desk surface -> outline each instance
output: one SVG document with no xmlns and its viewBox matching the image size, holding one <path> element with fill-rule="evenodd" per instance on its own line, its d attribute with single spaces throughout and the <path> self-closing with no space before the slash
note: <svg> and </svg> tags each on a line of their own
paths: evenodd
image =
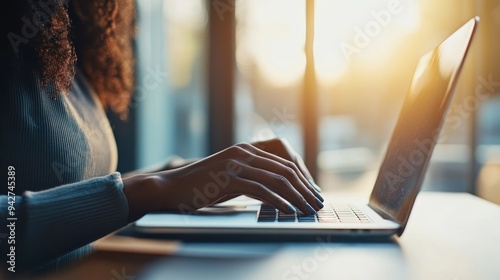
<svg viewBox="0 0 500 280">
<path fill-rule="evenodd" d="M 335 242 L 325 238 L 312 243 L 224 244 L 181 244 L 173 242 L 159 244 L 157 248 L 164 248 L 167 255 L 159 256 L 157 252 L 146 254 L 142 253 L 96 252 L 86 260 L 50 276 L 48 279 L 104 279 L 108 280 L 169 279 L 331 279 L 440 279 L 444 280 L 481 279 L 500 279 L 500 207 L 468 194 L 438 193 L 421 193 L 417 200 L 406 230 L 401 238 L 396 238 L 386 243 L 355 243 Z"/>
</svg>

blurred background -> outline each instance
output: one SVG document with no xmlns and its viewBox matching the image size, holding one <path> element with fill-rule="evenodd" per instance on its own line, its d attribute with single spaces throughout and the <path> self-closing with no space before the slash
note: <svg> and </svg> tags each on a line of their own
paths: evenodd
<svg viewBox="0 0 500 280">
<path fill-rule="evenodd" d="M 374 0 L 370 1 L 298 0 L 138 0 L 137 85 L 128 122 L 122 123 L 110 115 L 119 147 L 119 171 L 123 172 L 160 162 L 172 154 L 188 158 L 205 156 L 233 143 L 283 137 L 303 156 L 323 189 L 328 191 L 368 193 L 371 189 L 418 59 L 476 14 L 481 17 L 480 25 L 462 72 L 453 103 L 448 114 L 458 121 L 446 124 L 432 158 L 423 187 L 427 190 L 477 193 L 500 204 L 500 64 L 500 0 Z"/>
</svg>

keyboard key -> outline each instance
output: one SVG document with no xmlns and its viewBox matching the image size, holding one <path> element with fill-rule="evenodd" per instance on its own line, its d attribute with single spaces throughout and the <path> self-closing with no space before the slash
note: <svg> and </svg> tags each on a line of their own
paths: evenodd
<svg viewBox="0 0 500 280">
<path fill-rule="evenodd" d="M 275 220 L 275 218 L 273 217 L 258 217 L 258 222 L 274 222 Z"/>
<path fill-rule="evenodd" d="M 318 213 L 317 216 L 320 217 L 336 217 L 338 216 L 334 213 Z"/>
<path fill-rule="evenodd" d="M 276 216 L 274 215 L 260 215 L 257 217 L 261 218 L 266 219 L 276 219 Z"/>
<path fill-rule="evenodd" d="M 323 218 L 319 217 L 318 220 L 319 222 L 324 223 L 339 223 L 339 219 L 333 218 Z"/>
<path fill-rule="evenodd" d="M 300 216 L 296 217 L 299 219 L 306 220 L 312 220 L 310 219 L 315 220 L 316 218 L 316 216 L 312 215 L 307 215 L 309 216 Z"/>
<path fill-rule="evenodd" d="M 271 210 L 276 211 L 277 209 L 273 206 L 265 204 L 261 205 L 261 211 Z"/>
<path fill-rule="evenodd" d="M 291 216 L 295 217 L 296 214 L 294 213 L 285 213 L 280 211 L 279 213 L 278 211 L 278 215 L 281 217 L 282 216 Z"/>
<path fill-rule="evenodd" d="M 294 213 L 292 213 L 290 214 L 279 211 L 278 214 L 278 222 L 295 222 L 296 218 L 296 214 Z"/>
<path fill-rule="evenodd" d="M 289 214 L 279 211 L 271 205 L 263 204 L 260 209 L 258 216 L 258 222 L 301 222 L 312 223 L 316 222 L 327 223 L 371 223 L 371 220 L 360 210 L 356 208 L 349 208 L 349 206 L 340 206 L 332 207 L 326 206 L 314 215 L 309 215 L 297 210 L 297 213 Z"/>
<path fill-rule="evenodd" d="M 340 222 L 343 223 L 359 223 L 361 222 L 357 219 L 340 219 Z"/>
<path fill-rule="evenodd" d="M 278 222 L 295 222 L 295 217 L 279 217 L 278 220 Z"/>
<path fill-rule="evenodd" d="M 315 221 L 316 219 L 317 218 L 313 215 L 310 215 L 306 216 L 298 216 L 298 220 L 301 221 Z"/>
<path fill-rule="evenodd" d="M 316 221 L 316 219 L 299 219 L 298 222 L 300 223 L 304 222 L 308 222 L 315 223 Z"/>
</svg>

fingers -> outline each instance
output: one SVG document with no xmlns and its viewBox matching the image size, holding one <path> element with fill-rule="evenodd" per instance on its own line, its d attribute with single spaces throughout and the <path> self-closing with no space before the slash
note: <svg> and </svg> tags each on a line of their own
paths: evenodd
<svg viewBox="0 0 500 280">
<path fill-rule="evenodd" d="M 307 180 L 312 187 L 314 187 L 314 188 L 318 194 L 321 192 L 321 189 L 315 182 L 301 157 L 297 155 L 295 157 L 295 162 L 297 166 L 301 172 Z"/>
<path fill-rule="evenodd" d="M 285 213 L 294 213 L 296 212 L 295 208 L 288 202 L 283 198 L 278 195 L 260 183 L 248 179 L 240 178 L 238 185 L 241 189 L 241 193 L 251 197 L 262 201 L 275 207 L 279 210 Z"/>
<path fill-rule="evenodd" d="M 288 179 L 284 176 L 272 171 L 274 168 L 270 166 L 271 164 L 269 159 L 261 158 L 265 163 L 259 163 L 258 165 L 262 166 L 266 165 L 270 167 L 266 170 L 250 166 L 244 166 L 238 176 L 241 178 L 252 181 L 264 186 L 274 193 L 285 199 L 292 204 L 305 213 L 313 214 L 322 208 L 321 202 L 311 193 L 304 195 L 300 193 L 298 189 L 300 188 L 304 191 L 308 191 L 305 186 L 294 187 L 290 181 L 294 181 L 295 185 L 300 181 L 297 179 Z"/>
<path fill-rule="evenodd" d="M 231 188 L 226 189 L 226 194 L 242 194 L 249 195 L 272 204 L 278 208 L 280 206 L 276 200 L 275 196 L 294 205 L 303 212 L 309 214 L 313 214 L 323 207 L 321 196 L 317 192 L 309 183 L 294 164 L 284 159 L 256 148 L 248 144 L 238 144 L 218 153 L 207 159 L 213 161 L 219 165 L 226 167 L 227 173 L 223 176 L 228 177 L 227 182 L 231 181 Z M 239 181 L 242 179 L 253 182 L 253 189 L 246 189 L 239 185 Z M 203 161 L 193 165 L 190 168 L 203 167 Z M 243 185 L 248 186 L 248 181 Z M 265 186 L 265 190 L 261 189 Z"/>
<path fill-rule="evenodd" d="M 286 167 L 293 169 L 294 173 L 306 188 L 311 192 L 323 203 L 324 200 L 319 191 L 313 183 L 312 179 L 308 179 L 304 176 L 304 172 L 300 170 L 296 164 L 281 157 L 267 152 L 257 148 L 249 144 L 237 144 L 242 148 L 248 151 L 257 155 L 277 162 L 281 164 Z M 302 164 L 309 175 L 307 170 L 302 161 Z M 301 158 L 297 157 L 299 159 Z"/>
<path fill-rule="evenodd" d="M 247 179 L 259 182 L 286 199 L 298 208 L 305 213 L 313 213 L 323 208 L 322 200 L 316 197 L 315 191 L 307 182 L 303 176 L 301 180 L 299 171 L 290 167 L 280 163 L 279 161 L 290 165 L 290 162 L 271 154 L 267 155 L 273 159 L 263 157 L 256 154 L 265 152 L 254 148 L 255 153 L 243 149 L 244 144 L 238 144 L 235 148 L 243 167 L 250 166 L 255 168 L 248 168 L 244 169 L 245 173 L 240 175 Z"/>
<path fill-rule="evenodd" d="M 272 190 L 277 192 L 281 195 L 283 191 L 287 191 L 287 193 L 282 195 L 294 193 L 295 195 L 291 197 L 284 197 L 289 201 L 296 206 L 307 203 L 317 211 L 324 207 L 320 199 L 308 188 L 307 183 L 304 183 L 299 177 L 296 171 L 289 167 L 283 165 L 270 159 L 258 156 L 255 156 L 255 159 L 249 165 L 256 168 L 258 173 L 254 176 L 260 176 L 263 184 L 264 184 Z M 289 185 L 290 190 L 283 188 L 283 184 L 279 182 L 282 182 Z M 281 187 L 276 191 L 275 187 Z M 311 212 L 309 208 L 307 212 Z M 300 208 L 299 209 L 304 210 L 304 208 Z"/>
<path fill-rule="evenodd" d="M 313 177 L 308 170 L 302 159 L 294 150 L 291 146 L 286 139 L 277 138 L 269 140 L 253 143 L 252 142 L 252 146 L 254 146 L 258 149 L 262 150 L 271 154 L 274 154 L 286 160 L 291 161 L 296 164 L 301 173 L 305 178 L 310 185 L 319 193 L 321 189 L 314 181 Z"/>
</svg>

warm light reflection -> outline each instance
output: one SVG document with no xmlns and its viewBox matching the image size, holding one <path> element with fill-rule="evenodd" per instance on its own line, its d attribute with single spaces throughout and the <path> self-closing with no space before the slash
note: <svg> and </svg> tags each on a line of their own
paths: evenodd
<svg viewBox="0 0 500 280">
<path fill-rule="evenodd" d="M 418 10 L 414 1 L 383 0 L 379 0 L 360 3 L 359 1 L 344 1 L 316 0 L 315 19 L 315 38 L 314 51 L 317 77 L 319 84 L 334 84 L 344 73 L 351 62 L 360 61 L 365 64 L 383 63 L 391 54 L 391 47 L 402 38 L 394 35 L 408 32 L 414 29 L 418 23 Z"/>
<path fill-rule="evenodd" d="M 403 31 L 410 32 L 418 23 L 418 11 L 415 1 L 383 0 L 377 0 L 368 2 L 350 1 L 317 0 L 315 12 L 315 40 L 314 47 L 317 78 L 320 84 L 333 84 L 344 74 L 350 63 L 361 60 L 365 63 L 381 63 L 381 59 L 387 59 L 391 54 L 391 45 L 399 38 L 393 34 Z M 304 46 L 305 42 L 305 0 L 239 0 L 237 6 L 238 31 L 237 60 L 239 69 L 245 74 L 252 75 L 256 73 L 248 73 L 249 65 L 254 65 L 260 77 L 267 82 L 277 86 L 287 86 L 300 81 L 303 77 L 305 66 Z M 356 37 L 363 37 L 366 41 L 360 42 L 356 41 Z"/>
<path fill-rule="evenodd" d="M 163 3 L 165 18 L 167 22 L 166 27 L 166 34 L 167 58 L 172 71 L 169 71 L 169 78 L 172 86 L 180 88 L 189 84 L 193 70 L 194 64 L 203 45 L 203 34 L 207 19 L 203 0 L 192 0 L 188 1 L 180 0 L 168 0 Z M 151 36 L 157 36 L 160 34 L 151 34 Z"/>
<path fill-rule="evenodd" d="M 477 1 L 436 0 L 349 0 L 315 0 L 315 31 L 314 52 L 318 100 L 318 112 L 319 118 L 319 158 L 320 183 L 340 190 L 349 182 L 353 185 L 358 182 L 369 189 L 377 172 L 370 173 L 371 168 L 377 168 L 390 135 L 403 98 L 406 94 L 419 59 L 473 16 L 480 14 L 480 6 L 487 12 L 496 15 L 495 0 L 483 0 L 478 7 Z M 300 85 L 304 71 L 305 0 L 236 0 L 237 67 L 244 81 L 238 83 L 238 93 L 244 96 L 249 93 L 252 102 L 248 110 L 260 115 L 265 121 L 273 118 L 269 113 L 274 108 L 280 108 L 284 103 L 299 115 L 301 108 L 302 89 Z M 280 135 L 296 143 L 295 147 L 301 148 L 300 117 L 287 126 L 287 132 Z M 467 129 L 466 125 L 452 131 L 445 126 L 444 130 L 449 135 L 447 143 L 462 143 Z M 463 185 L 463 168 L 458 168 L 454 174 L 455 179 L 449 184 L 455 187 Z M 459 103 L 467 91 L 463 86 L 456 94 Z M 447 160 L 456 162 L 452 153 L 446 152 Z M 475 65 L 472 55 L 467 65 Z M 450 166 L 442 165 L 447 171 Z M 494 39 L 487 38 L 493 44 Z"/>
<path fill-rule="evenodd" d="M 305 37 L 305 1 L 301 0 L 239 0 L 236 5 L 237 9 L 238 31 L 237 61 L 239 69 L 245 69 L 254 64 L 260 76 L 275 86 L 287 86 L 302 79 L 305 69 L 305 55 L 304 51 Z"/>
</svg>

